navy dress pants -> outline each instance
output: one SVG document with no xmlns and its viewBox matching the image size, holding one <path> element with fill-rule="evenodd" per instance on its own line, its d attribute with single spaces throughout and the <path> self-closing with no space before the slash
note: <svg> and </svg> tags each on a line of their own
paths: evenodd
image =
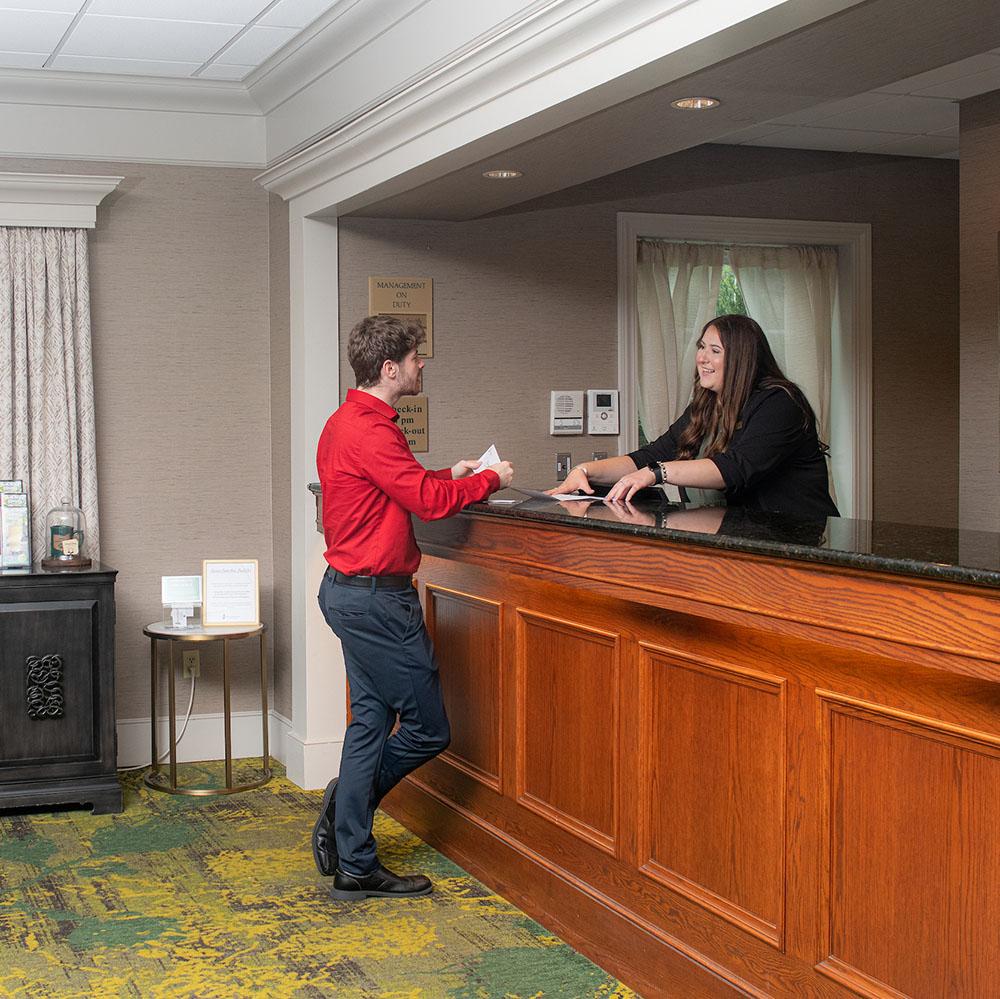
<svg viewBox="0 0 1000 999">
<path fill-rule="evenodd" d="M 432 644 L 425 626 L 417 592 L 412 586 L 399 590 L 352 586 L 334 581 L 332 569 L 323 577 L 318 601 L 328 623 L 342 643 L 350 689 L 352 719 L 346 732 L 336 796 L 335 829 L 340 870 L 357 876 L 375 871 L 378 861 L 372 829 L 374 813 L 383 797 L 405 776 L 448 746 L 450 736 Z M 398 717 L 399 727 L 393 732 Z"/>
</svg>

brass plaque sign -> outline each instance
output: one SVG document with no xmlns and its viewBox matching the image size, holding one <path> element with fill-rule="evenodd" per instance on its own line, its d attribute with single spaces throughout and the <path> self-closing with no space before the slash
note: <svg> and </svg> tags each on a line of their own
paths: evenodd
<svg viewBox="0 0 1000 999">
<path fill-rule="evenodd" d="M 386 315 L 403 320 L 419 320 L 426 332 L 426 339 L 418 351 L 420 357 L 433 357 L 433 290 L 431 278 L 369 276 L 369 315 Z"/>
<path fill-rule="evenodd" d="M 397 403 L 396 408 L 400 415 L 399 424 L 412 452 L 425 452 L 429 451 L 428 438 L 428 400 L 425 395 L 402 397 Z"/>
</svg>

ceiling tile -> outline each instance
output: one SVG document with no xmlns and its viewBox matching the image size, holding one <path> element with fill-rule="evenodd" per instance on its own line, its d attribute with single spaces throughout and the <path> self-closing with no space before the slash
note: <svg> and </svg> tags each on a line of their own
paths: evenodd
<svg viewBox="0 0 1000 999">
<path fill-rule="evenodd" d="M 712 142 L 724 144 L 741 144 L 753 139 L 761 138 L 784 130 L 783 126 L 767 123 L 760 123 L 719 136 Z"/>
<path fill-rule="evenodd" d="M 9 52 L 28 52 L 51 51 L 58 43 L 73 20 L 74 15 L 70 13 L 59 13 L 0 9 L 0 47 Z"/>
<path fill-rule="evenodd" d="M 207 79 L 233 81 L 240 81 L 250 73 L 256 67 L 248 65 L 230 65 L 219 63 L 212 63 L 205 67 L 198 75 L 197 79 Z"/>
<path fill-rule="evenodd" d="M 950 127 L 958 121 L 958 106 L 945 100 L 905 95 L 891 95 L 876 104 L 817 119 L 816 126 L 853 130 L 872 130 L 907 134 L 921 134 Z"/>
<path fill-rule="evenodd" d="M 929 135 L 894 137 L 890 142 L 873 147 L 870 151 L 874 153 L 928 157 L 944 155 L 958 150 L 959 143 L 957 138 Z"/>
<path fill-rule="evenodd" d="M 23 11 L 71 13 L 75 15 L 83 5 L 86 0 L 0 0 L 0 9 L 7 9 Z"/>
<path fill-rule="evenodd" d="M 964 77 L 960 79 L 930 87 L 919 92 L 921 97 L 948 98 L 952 100 L 962 100 L 1000 88 L 1000 59 L 996 59 L 996 65 L 987 71 Z"/>
<path fill-rule="evenodd" d="M 93 0 L 88 10 L 88 14 L 101 14 L 145 18 L 207 22 L 247 24 L 269 5 L 270 0 L 173 0 Z M 0 0 L 1 7 L 7 0 Z"/>
<path fill-rule="evenodd" d="M 256 66 L 261 63 L 298 33 L 296 28 L 252 26 L 220 55 L 220 61 L 224 60 L 226 64 L 248 64 Z"/>
<path fill-rule="evenodd" d="M 280 0 L 277 4 L 262 17 L 258 23 L 262 25 L 304 28 L 333 6 L 335 0 Z"/>
<path fill-rule="evenodd" d="M 1000 60 L 996 54 L 985 53 L 964 59 L 877 89 L 883 92 L 902 93 L 922 93 L 927 87 L 934 87 L 994 68 Z"/>
<path fill-rule="evenodd" d="M 4 52 L 0 51 L 0 67 L 11 68 L 42 68 L 45 62 L 48 57 L 48 53 L 8 52 Z"/>
<path fill-rule="evenodd" d="M 817 105 L 789 114 L 770 119 L 768 123 L 775 123 L 785 125 L 812 124 L 829 117 L 842 113 L 870 107 L 889 99 L 886 94 L 874 92 L 867 92 L 846 98 Z"/>
<path fill-rule="evenodd" d="M 87 14 L 79 21 L 62 50 L 66 54 L 138 59 L 158 61 L 205 62 L 241 29 L 240 25 L 105 16 Z"/>
<path fill-rule="evenodd" d="M 67 71 L 135 75 L 161 76 L 186 78 L 191 76 L 203 63 L 197 62 L 184 62 L 123 59 L 60 54 L 50 64 L 53 69 Z"/>
<path fill-rule="evenodd" d="M 837 151 L 870 151 L 872 147 L 894 137 L 881 132 L 797 126 L 761 138 L 748 141 L 745 145 Z"/>
</svg>

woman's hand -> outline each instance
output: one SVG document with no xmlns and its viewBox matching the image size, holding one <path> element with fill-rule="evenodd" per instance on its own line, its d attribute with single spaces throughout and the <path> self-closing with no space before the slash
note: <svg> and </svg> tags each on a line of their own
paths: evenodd
<svg viewBox="0 0 1000 999">
<path fill-rule="evenodd" d="M 654 473 L 648 468 L 641 468 L 620 478 L 612 487 L 605 498 L 605 503 L 622 502 L 630 502 L 635 493 L 641 489 L 653 485 L 655 481 Z"/>
<path fill-rule="evenodd" d="M 639 510 L 626 500 L 624 503 L 613 503 L 604 508 L 611 512 L 616 519 L 623 523 L 640 526 L 648 526 L 655 527 L 657 522 L 656 515 L 650 512 Z"/>
<path fill-rule="evenodd" d="M 480 462 L 471 460 L 461 460 L 451 467 L 452 478 L 457 479 L 465 477 L 479 468 Z"/>
<path fill-rule="evenodd" d="M 594 491 L 589 482 L 588 476 L 582 466 L 575 466 L 568 474 L 565 480 L 554 487 L 545 492 L 550 495 L 580 491 L 587 494 L 593 494 Z"/>
<path fill-rule="evenodd" d="M 570 500 L 568 501 L 561 501 L 557 504 L 563 511 L 571 516 L 581 518 L 586 518 L 588 507 L 594 505 L 589 502 L 580 500 Z"/>
</svg>

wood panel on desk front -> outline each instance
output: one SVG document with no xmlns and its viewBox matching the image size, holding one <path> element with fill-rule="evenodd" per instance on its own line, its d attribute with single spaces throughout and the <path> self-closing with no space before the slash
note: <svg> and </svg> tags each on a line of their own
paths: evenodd
<svg viewBox="0 0 1000 999">
<path fill-rule="evenodd" d="M 928 595 L 926 606 L 955 606 L 954 618 L 924 630 L 934 642 L 843 643 L 843 635 L 865 623 L 851 618 L 853 572 L 809 591 L 789 613 L 816 620 L 790 635 L 768 594 L 745 587 L 773 566 L 747 573 L 743 558 L 730 579 L 742 608 L 736 616 L 691 594 L 651 590 L 648 578 L 633 592 L 613 581 L 603 589 L 585 575 L 532 566 L 521 571 L 487 566 L 459 546 L 452 558 L 426 557 L 421 572 L 446 692 L 455 746 L 471 747 L 430 762 L 396 790 L 386 804 L 420 835 L 461 862 L 646 996 L 730 993 L 785 996 L 987 996 L 1000 961 L 1000 908 L 994 888 L 1000 881 L 1000 661 L 986 657 L 990 616 L 966 640 L 964 621 L 997 595 L 952 587 Z M 708 596 L 724 591 L 730 561 L 686 550 L 680 566 L 688 578 L 718 576 Z M 897 581 L 864 579 L 863 596 Z M 839 593 L 823 624 L 823 593 Z M 974 667 L 951 669 L 962 648 Z M 523 551 L 522 540 L 511 537 L 509 552 Z M 891 592 L 880 604 L 889 608 L 900 598 Z"/>
<path fill-rule="evenodd" d="M 783 927 L 785 827 L 786 730 L 782 679 L 753 671 L 704 662 L 643 643 L 640 666 L 643 690 L 642 788 L 646 788 L 639 820 L 641 871 L 774 945 L 781 945 Z"/>
<path fill-rule="evenodd" d="M 450 718 L 460 720 L 452 728 L 451 744 L 446 752 L 447 760 L 490 788 L 499 791 L 503 772 L 501 700 L 502 694 L 500 664 L 502 640 L 501 603 L 433 586 L 426 587 L 427 625 L 436 646 L 438 659 L 448 664 L 447 679 L 443 691 L 446 709 Z"/>
</svg>

